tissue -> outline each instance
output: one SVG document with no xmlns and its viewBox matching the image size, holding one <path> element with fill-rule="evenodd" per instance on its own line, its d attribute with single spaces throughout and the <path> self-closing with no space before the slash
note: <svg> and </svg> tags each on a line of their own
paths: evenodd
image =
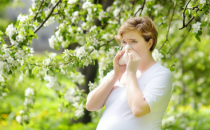
<svg viewBox="0 0 210 130">
<path fill-rule="evenodd" d="M 119 65 L 124 65 L 128 63 L 129 57 L 127 51 L 128 53 L 128 49 L 133 49 L 127 44 L 125 47 L 125 52 L 122 57 L 121 57 L 119 61 Z"/>
</svg>

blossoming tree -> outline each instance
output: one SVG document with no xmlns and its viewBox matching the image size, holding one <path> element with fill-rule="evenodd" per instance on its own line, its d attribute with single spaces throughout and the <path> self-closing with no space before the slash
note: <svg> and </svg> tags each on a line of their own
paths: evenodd
<svg viewBox="0 0 210 130">
<path fill-rule="evenodd" d="M 82 90 L 80 90 L 76 84 L 82 84 L 84 80 L 84 75 L 77 71 L 76 68 L 95 64 L 94 60 L 99 60 L 99 75 L 95 80 L 95 82 L 89 82 L 89 90 L 91 91 L 98 86 L 104 76 L 111 69 L 113 64 L 111 59 L 113 59 L 117 52 L 121 50 L 114 39 L 114 35 L 116 34 L 118 29 L 125 20 L 132 17 L 147 15 L 153 19 L 158 28 L 163 28 L 167 31 L 166 34 L 165 40 L 159 42 L 153 53 L 154 59 L 163 63 L 167 63 L 166 65 L 171 71 L 175 71 L 177 59 L 172 57 L 175 53 L 173 46 L 170 44 L 168 36 L 175 16 L 180 22 L 178 24 L 177 30 L 182 30 L 186 28 L 190 28 L 190 35 L 195 36 L 198 41 L 200 41 L 200 36 L 202 33 L 202 27 L 210 26 L 210 14 L 209 16 L 210 3 L 205 0 L 196 1 L 190 0 L 180 4 L 178 0 L 172 0 L 166 4 L 163 0 L 158 1 L 148 0 L 118 0 L 112 1 L 112 4 L 104 10 L 100 0 L 95 1 L 87 0 L 32 0 L 32 4 L 29 11 L 29 14 L 21 14 L 17 17 L 17 21 L 15 25 L 11 24 L 7 27 L 6 32 L 0 31 L 0 69 L 0 101 L 7 96 L 9 91 L 7 85 L 16 72 L 21 72 L 23 76 L 27 76 L 40 79 L 42 81 L 48 81 L 46 87 L 55 91 L 55 92 L 60 98 L 64 98 L 69 104 L 62 104 L 59 108 L 60 111 L 74 107 L 74 115 L 75 119 L 82 117 L 84 114 L 86 99 L 87 94 Z M 55 31 L 55 34 L 49 38 L 49 46 L 54 49 L 64 48 L 65 50 L 62 55 L 62 58 L 58 58 L 56 53 L 49 53 L 48 57 L 42 61 L 36 59 L 33 55 L 33 48 L 31 48 L 32 40 L 38 37 L 36 33 L 41 29 L 55 22 L 57 20 L 59 24 Z M 24 103 L 25 109 L 20 111 L 20 115 L 15 118 L 21 124 L 28 123 L 30 120 L 30 109 L 35 101 L 35 95 L 39 94 L 37 90 L 29 86 L 25 91 L 25 99 Z M 73 86 L 69 86 L 61 82 L 57 78 L 58 74 L 66 75 L 75 85 Z M 67 49 L 72 43 L 80 43 L 75 50 Z M 100 22 L 100 26 L 95 25 L 96 18 Z M 168 56 L 171 60 L 165 60 Z M 1 37 L 6 34 L 8 37 Z M 9 43 L 4 42 L 9 39 Z"/>
</svg>

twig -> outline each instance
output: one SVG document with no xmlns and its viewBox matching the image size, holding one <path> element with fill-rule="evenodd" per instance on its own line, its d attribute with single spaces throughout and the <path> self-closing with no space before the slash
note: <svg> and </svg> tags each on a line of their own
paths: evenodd
<svg viewBox="0 0 210 130">
<path fill-rule="evenodd" d="M 112 40 L 106 41 L 108 42 L 101 45 L 99 46 L 101 47 L 114 40 L 115 38 L 110 39 Z M 90 53 L 94 51 L 94 50 L 94 49 L 89 52 Z"/>
<path fill-rule="evenodd" d="M 144 0 L 142 4 L 142 5 L 138 10 L 133 16 L 134 18 L 138 12 L 141 10 L 140 14 L 140 16 L 142 12 L 145 4 L 146 0 Z"/>
<path fill-rule="evenodd" d="M 199 9 L 199 5 L 195 6 L 191 8 L 187 8 L 188 5 L 191 0 L 189 0 L 185 6 L 183 13 L 183 26 L 180 28 L 178 29 L 180 30 L 188 26 L 188 24 L 196 17 L 192 16 L 190 20 L 185 24 L 185 17 L 186 17 L 185 13 L 186 9 L 193 9 L 194 10 L 196 8 L 195 12 L 197 13 L 197 11 L 202 11 L 202 9 Z"/>
<path fill-rule="evenodd" d="M 168 30 L 166 35 L 166 39 L 159 49 L 158 51 L 160 51 L 165 44 L 168 40 L 168 36 L 171 25 L 171 24 L 174 14 L 176 6 L 176 2 L 175 2 L 173 11 L 170 21 L 169 20 L 169 25 Z"/>
<path fill-rule="evenodd" d="M 54 10 L 58 5 L 61 1 L 62 0 L 59 0 L 51 10 L 50 14 L 47 16 L 47 17 L 41 24 L 34 32 L 35 33 L 39 30 L 50 17 L 52 14 Z"/>
<path fill-rule="evenodd" d="M 44 2 L 44 0 L 41 2 L 43 3 L 41 3 L 39 8 L 34 18 L 33 17 L 33 21 L 36 19 L 42 6 Z"/>
</svg>

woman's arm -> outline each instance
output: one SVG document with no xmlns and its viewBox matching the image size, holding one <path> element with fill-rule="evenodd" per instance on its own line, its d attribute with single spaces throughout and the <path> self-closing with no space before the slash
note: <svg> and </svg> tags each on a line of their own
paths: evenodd
<svg viewBox="0 0 210 130">
<path fill-rule="evenodd" d="M 119 78 L 119 75 L 114 74 L 116 73 L 111 73 L 109 77 L 96 88 L 88 94 L 87 99 L 86 105 L 86 109 L 89 111 L 96 111 L 101 109 L 104 105 L 105 101 L 111 92 L 113 88 L 114 85 Z"/>
<path fill-rule="evenodd" d="M 136 76 L 136 74 L 131 73 L 127 73 L 128 80 L 127 84 L 126 91 L 128 102 L 134 116 L 137 117 L 141 117 L 149 113 L 150 113 L 150 109 L 147 103 L 144 99 L 142 91 L 140 90 Z"/>
</svg>

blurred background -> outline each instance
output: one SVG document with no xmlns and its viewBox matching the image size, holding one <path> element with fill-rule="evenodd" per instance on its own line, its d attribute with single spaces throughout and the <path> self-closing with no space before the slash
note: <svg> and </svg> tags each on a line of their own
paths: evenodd
<svg viewBox="0 0 210 130">
<path fill-rule="evenodd" d="M 210 74 L 210 32 L 209 28 L 203 28 L 203 32 L 200 38 L 202 42 L 200 42 L 193 36 L 189 34 L 190 29 L 186 29 L 181 31 L 177 29 L 182 21 L 175 19 L 169 32 L 170 45 L 168 42 L 167 46 L 173 46 L 174 55 L 168 55 L 161 63 L 166 66 L 166 61 L 170 58 L 175 57 L 179 59 L 176 63 L 177 69 L 172 72 L 173 78 L 173 94 L 162 123 L 162 129 L 175 130 L 210 130 L 210 102 L 209 98 Z M 0 101 L 0 130 L 67 130 L 95 130 L 101 115 L 97 115 L 94 119 L 87 118 L 87 121 L 82 120 L 78 122 L 73 121 L 70 117 L 71 113 L 61 113 L 58 109 L 59 103 L 61 99 L 55 99 L 54 93 L 45 86 L 46 84 L 34 79 L 23 78 L 19 76 L 11 82 L 9 88 L 11 93 L 5 99 Z M 28 14 L 31 3 L 31 0 L 23 0 L 17 1 L 1 0 L 0 7 L 0 30 L 4 33 L 9 23 L 15 23 L 19 14 Z M 16 121 L 15 117 L 24 106 L 22 105 L 24 101 L 24 90 L 29 86 L 35 86 L 40 89 L 39 97 L 37 97 L 34 107 L 31 111 L 32 116 L 30 124 L 22 126 Z M 33 39 L 32 47 L 34 48 L 36 58 L 44 58 L 44 51 L 62 53 L 64 49 L 54 50 L 49 47 L 48 39 L 53 35 L 58 23 L 56 22 L 49 26 L 41 29 L 37 34 L 40 39 Z M 163 26 L 157 26 L 159 31 L 158 43 L 162 43 L 166 38 L 166 28 Z M 69 83 L 68 79 L 60 77 L 63 82 Z M 24 81 L 19 86 L 18 81 Z M 100 113 L 104 112 L 104 108 L 99 112 Z M 158 20 L 154 22 L 157 24 Z"/>
</svg>

